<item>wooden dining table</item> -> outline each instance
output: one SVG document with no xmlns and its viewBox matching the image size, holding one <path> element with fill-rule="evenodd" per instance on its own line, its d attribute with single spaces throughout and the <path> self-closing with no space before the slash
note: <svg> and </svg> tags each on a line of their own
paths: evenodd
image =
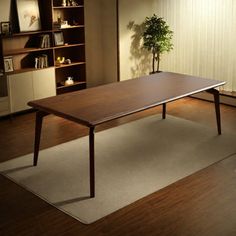
<svg viewBox="0 0 236 236">
<path fill-rule="evenodd" d="M 90 198 L 95 197 L 95 165 L 94 161 L 95 157 L 95 127 L 100 124 L 157 106 L 162 105 L 162 118 L 166 119 L 166 104 L 175 100 L 179 99 L 201 92 L 205 91 L 212 94 L 214 98 L 218 134 L 221 134 L 221 123 L 220 110 L 219 91 L 215 88 L 225 84 L 225 82 L 193 76 L 169 72 L 163 72 L 154 74 L 124 81 L 103 85 L 78 91 L 28 102 L 28 105 L 36 109 L 35 141 L 34 146 L 34 150 L 33 165 L 37 167 L 39 152 L 41 131 L 43 119 L 46 115 L 52 114 L 83 125 L 89 127 L 89 162 L 90 184 Z"/>
</svg>

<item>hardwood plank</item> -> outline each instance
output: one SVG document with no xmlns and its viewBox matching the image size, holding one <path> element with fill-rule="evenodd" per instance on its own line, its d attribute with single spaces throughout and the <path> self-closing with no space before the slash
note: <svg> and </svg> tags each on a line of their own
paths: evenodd
<svg viewBox="0 0 236 236">
<path fill-rule="evenodd" d="M 27 236 L 38 235 L 108 235 L 178 235 L 198 235 L 205 236 L 212 235 L 216 236 L 225 235 L 230 236 L 236 235 L 236 190 L 235 186 L 236 176 L 236 157 L 233 156 L 179 181 L 120 210 L 91 225 L 84 225 L 63 213 L 4 177 L 0 175 L 0 231 L 2 236 L 21 235 Z M 33 151 L 34 123 L 34 113 L 13 117 L 12 121 L 5 119 L 0 121 L 0 161 L 8 160 Z M 47 116 L 45 120 L 42 135 L 42 149 L 51 146 L 88 134 L 87 128 L 54 116 Z M 167 105 L 167 115 L 173 115 L 215 127 L 214 104 L 190 98 L 186 98 Z M 222 132 L 236 132 L 236 109 L 228 106 L 222 106 Z M 137 119 L 162 112 L 162 107 L 158 107 L 148 111 L 142 112 L 98 126 L 98 131 Z"/>
</svg>

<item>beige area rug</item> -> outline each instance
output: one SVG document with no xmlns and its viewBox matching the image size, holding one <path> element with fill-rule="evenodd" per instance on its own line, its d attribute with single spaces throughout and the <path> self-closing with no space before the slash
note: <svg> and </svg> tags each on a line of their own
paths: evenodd
<svg viewBox="0 0 236 236">
<path fill-rule="evenodd" d="M 96 195 L 95 199 L 89 199 L 88 156 L 88 136 L 41 151 L 37 168 L 32 166 L 32 153 L 0 164 L 1 173 L 57 208 L 84 223 L 89 224 L 154 192 L 174 182 L 224 158 L 236 151 L 236 135 L 224 133 L 218 137 L 216 129 L 205 127 L 189 121 L 169 116 L 164 120 L 158 115 L 149 117 L 114 128 L 96 133 L 95 137 L 96 163 Z"/>
</svg>

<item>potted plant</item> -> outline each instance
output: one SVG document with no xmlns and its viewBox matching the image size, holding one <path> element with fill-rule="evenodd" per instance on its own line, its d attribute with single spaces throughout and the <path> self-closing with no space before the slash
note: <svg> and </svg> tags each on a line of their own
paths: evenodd
<svg viewBox="0 0 236 236">
<path fill-rule="evenodd" d="M 165 52 L 169 52 L 173 47 L 173 43 L 172 45 L 171 40 L 173 35 L 173 31 L 170 30 L 169 27 L 163 18 L 158 18 L 156 14 L 154 14 L 154 15 L 150 17 L 146 17 L 144 22 L 143 23 L 144 30 L 142 34 L 143 42 L 143 47 L 145 48 L 152 53 L 152 72 L 150 73 L 154 73 L 159 72 L 160 58 L 161 54 Z M 155 63 L 157 64 L 156 67 L 156 71 L 155 68 Z"/>
</svg>

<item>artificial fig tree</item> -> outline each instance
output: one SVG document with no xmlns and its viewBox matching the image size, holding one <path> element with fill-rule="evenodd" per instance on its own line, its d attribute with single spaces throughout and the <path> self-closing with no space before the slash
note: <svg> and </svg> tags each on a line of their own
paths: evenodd
<svg viewBox="0 0 236 236">
<path fill-rule="evenodd" d="M 171 40 L 173 36 L 173 31 L 171 31 L 169 27 L 163 18 L 158 18 L 156 14 L 154 14 L 154 15 L 150 17 L 146 17 L 144 22 L 143 23 L 144 30 L 142 35 L 143 41 L 143 47 L 145 48 L 152 53 L 152 73 L 159 72 L 160 60 L 161 53 L 168 52 L 172 49 L 173 49 L 173 45 L 171 42 Z M 156 70 L 155 69 L 156 66 Z"/>
</svg>

